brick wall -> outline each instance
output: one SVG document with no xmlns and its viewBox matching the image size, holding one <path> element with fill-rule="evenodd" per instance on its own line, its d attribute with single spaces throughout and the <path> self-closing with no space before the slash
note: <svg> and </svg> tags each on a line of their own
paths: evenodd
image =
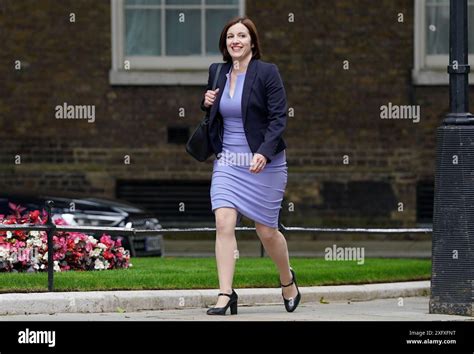
<svg viewBox="0 0 474 354">
<path fill-rule="evenodd" d="M 289 105 L 296 114 L 289 118 L 286 134 L 289 177 L 283 212 L 285 224 L 378 225 L 413 225 L 416 220 L 416 181 L 433 178 L 434 166 L 435 130 L 448 108 L 448 87 L 414 87 L 409 74 L 413 64 L 413 1 L 407 0 L 361 0 L 307 1 L 274 0 L 269 1 L 247 1 L 247 14 L 257 24 L 263 47 L 263 60 L 278 64 L 287 92 Z M 202 180 L 211 178 L 212 161 L 202 164 L 193 161 L 185 152 L 183 146 L 167 143 L 167 126 L 172 125 L 194 127 L 201 118 L 199 106 L 205 88 L 192 86 L 111 86 L 107 80 L 111 61 L 110 0 L 3 0 L 0 4 L 0 78 L 0 187 L 60 192 L 73 191 L 81 194 L 114 197 L 117 179 L 159 179 Z M 54 119 L 54 106 L 64 103 L 96 106 L 96 122 L 91 124 L 85 121 Z M 380 106 L 389 103 L 421 106 L 421 121 L 415 125 L 410 120 L 380 120 Z M 22 60 L 22 71 L 13 70 L 14 60 Z M 177 117 L 180 106 L 186 109 L 186 118 Z M 350 60 L 350 70 L 342 70 L 343 60 Z M 397 22 L 397 13 L 404 13 L 405 23 Z M 75 12 L 76 23 L 69 23 L 70 12 Z M 130 155 L 131 165 L 124 164 L 124 155 Z M 288 22 L 289 13 L 294 13 L 295 22 Z M 396 211 L 399 202 L 403 202 L 403 212 Z M 22 164 L 15 164 L 15 156 L 20 156 Z M 288 211 L 290 202 L 295 211 Z"/>
</svg>

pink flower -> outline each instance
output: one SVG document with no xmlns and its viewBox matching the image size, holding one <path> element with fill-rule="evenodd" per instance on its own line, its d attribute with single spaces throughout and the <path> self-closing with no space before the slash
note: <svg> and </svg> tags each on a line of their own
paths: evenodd
<svg viewBox="0 0 474 354">
<path fill-rule="evenodd" d="M 98 242 L 87 235 L 79 232 L 56 232 L 53 238 L 53 257 L 56 271 L 79 270 L 94 270 L 95 263 L 102 264 L 107 260 L 108 266 L 98 268 L 105 269 L 129 268 L 130 255 L 123 248 L 120 240 L 115 241 L 108 235 L 102 234 L 100 241 L 105 248 L 100 248 L 100 252 L 94 252 Z M 18 271 L 24 271 L 33 269 L 37 271 L 47 271 L 47 232 L 2 231 L 0 235 L 0 251 L 10 259 L 0 271 L 10 271 L 14 269 Z M 11 204 L 13 214 L 0 219 L 0 223 L 7 224 L 45 224 L 47 220 L 47 215 L 44 210 L 40 214 L 37 210 L 22 214 L 26 208 Z M 58 225 L 67 225 L 66 221 L 58 217 L 54 222 Z"/>
<path fill-rule="evenodd" d="M 116 242 L 112 240 L 110 236 L 103 234 L 100 239 L 100 242 L 107 246 L 108 247 L 114 247 L 115 243 Z"/>
<path fill-rule="evenodd" d="M 54 221 L 55 225 L 69 225 L 63 218 L 59 217 L 55 218 Z"/>
</svg>

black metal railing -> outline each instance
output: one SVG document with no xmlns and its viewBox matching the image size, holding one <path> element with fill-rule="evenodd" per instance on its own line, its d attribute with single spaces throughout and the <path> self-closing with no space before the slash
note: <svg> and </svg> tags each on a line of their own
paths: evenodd
<svg viewBox="0 0 474 354">
<path fill-rule="evenodd" d="M 183 228 L 165 228 L 153 230 L 144 230 L 131 228 L 117 227 L 74 226 L 70 225 L 65 226 L 61 225 L 55 225 L 52 219 L 52 208 L 54 205 L 53 201 L 46 201 L 46 210 L 48 219 L 45 225 L 18 224 L 12 225 L 8 225 L 0 224 L 0 231 L 13 231 L 17 230 L 28 231 L 44 231 L 47 233 L 48 253 L 48 291 L 54 291 L 54 271 L 53 252 L 49 251 L 53 249 L 53 237 L 56 232 L 62 232 L 105 233 L 112 235 L 122 235 L 132 238 L 136 236 L 160 236 L 164 233 L 210 232 L 215 232 L 217 228 L 209 227 Z M 279 230 L 283 232 L 308 232 L 331 233 L 359 233 L 382 234 L 425 233 L 432 233 L 432 228 L 333 228 L 311 227 L 288 227 L 279 222 Z M 255 231 L 256 227 L 236 227 L 234 231 Z M 264 257 L 264 249 L 262 244 L 260 244 L 260 256 Z"/>
</svg>

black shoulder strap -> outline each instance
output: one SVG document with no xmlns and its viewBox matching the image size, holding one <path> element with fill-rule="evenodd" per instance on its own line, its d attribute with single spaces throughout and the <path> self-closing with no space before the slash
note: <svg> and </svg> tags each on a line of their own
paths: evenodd
<svg viewBox="0 0 474 354">
<path fill-rule="evenodd" d="M 219 63 L 217 68 L 213 83 L 212 90 L 215 90 L 217 85 L 217 83 L 221 69 L 223 65 L 223 63 Z"/>
</svg>

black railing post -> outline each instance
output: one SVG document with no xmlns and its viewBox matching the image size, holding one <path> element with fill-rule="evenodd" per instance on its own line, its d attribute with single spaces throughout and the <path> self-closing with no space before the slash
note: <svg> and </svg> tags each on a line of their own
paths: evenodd
<svg viewBox="0 0 474 354">
<path fill-rule="evenodd" d="M 52 207 L 54 206 L 54 202 L 50 200 L 45 202 L 46 210 L 48 217 L 47 221 L 46 226 L 48 226 L 47 236 L 48 254 L 48 291 L 53 292 L 54 290 L 54 260 L 53 262 L 54 248 L 53 238 L 55 231 L 55 225 L 52 219 Z"/>
</svg>

